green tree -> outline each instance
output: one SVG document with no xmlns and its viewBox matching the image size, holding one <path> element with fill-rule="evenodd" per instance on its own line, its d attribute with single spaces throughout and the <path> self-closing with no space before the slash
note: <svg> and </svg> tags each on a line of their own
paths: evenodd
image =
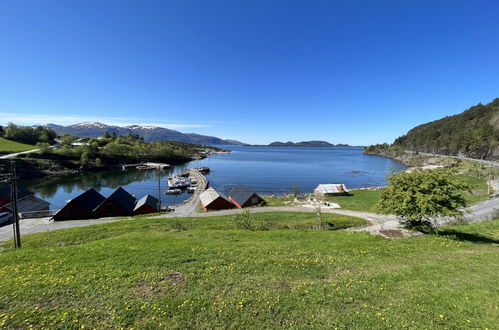
<svg viewBox="0 0 499 330">
<path fill-rule="evenodd" d="M 393 214 L 399 216 L 410 226 L 416 226 L 426 224 L 431 224 L 430 219 L 434 217 L 461 215 L 460 208 L 466 206 L 466 201 L 462 194 L 463 190 L 468 188 L 465 184 L 458 182 L 453 176 L 453 172 L 446 169 L 436 169 L 434 170 L 416 170 L 409 173 L 405 172 L 387 175 L 388 185 L 380 194 L 380 198 L 375 208 L 376 212 L 384 214 Z"/>
<path fill-rule="evenodd" d="M 2 127 L 0 124 L 0 137 L 3 137 L 4 133 L 3 125 Z"/>
<path fill-rule="evenodd" d="M 90 160 L 89 153 L 85 151 L 81 154 L 80 163 L 81 161 L 80 166 L 83 170 L 84 169 L 88 168 L 90 165 Z"/>
<path fill-rule="evenodd" d="M 42 153 L 49 153 L 50 151 L 50 144 L 46 142 L 39 142 L 36 144 L 38 148 L 39 148 Z"/>
</svg>

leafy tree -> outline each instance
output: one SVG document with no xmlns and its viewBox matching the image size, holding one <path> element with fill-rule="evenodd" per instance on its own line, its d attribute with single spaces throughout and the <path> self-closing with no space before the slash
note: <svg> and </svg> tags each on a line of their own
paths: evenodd
<svg viewBox="0 0 499 330">
<path fill-rule="evenodd" d="M 90 166 L 90 159 L 89 154 L 88 152 L 84 152 L 81 154 L 80 163 L 80 167 L 83 169 L 89 168 Z"/>
<path fill-rule="evenodd" d="M 0 137 L 3 137 L 4 133 L 4 129 L 3 126 L 0 125 Z"/>
<path fill-rule="evenodd" d="M 65 133 L 61 135 L 60 140 L 62 145 L 67 146 L 71 145 L 72 143 L 76 141 L 76 138 L 67 133 Z"/>
<path fill-rule="evenodd" d="M 42 153 L 49 153 L 50 151 L 50 144 L 46 142 L 39 142 L 36 144 L 38 148 L 39 148 Z"/>
<path fill-rule="evenodd" d="M 462 191 L 468 188 L 465 184 L 458 182 L 453 176 L 453 172 L 446 169 L 437 169 L 433 170 L 417 170 L 410 172 L 404 172 L 388 175 L 388 185 L 380 194 L 380 199 L 374 210 L 379 213 L 386 214 L 394 214 L 402 218 L 408 225 L 415 226 L 426 224 L 431 224 L 431 218 L 441 216 L 452 216 L 461 214 L 459 208 L 466 206 L 466 201 L 462 195 Z"/>
<path fill-rule="evenodd" d="M 10 122 L 4 131 L 4 138 L 28 144 L 35 144 L 38 142 L 43 142 L 52 143 L 56 137 L 56 133 L 51 129 L 42 126 L 38 126 L 34 128 L 29 126 L 18 126 Z"/>
</svg>

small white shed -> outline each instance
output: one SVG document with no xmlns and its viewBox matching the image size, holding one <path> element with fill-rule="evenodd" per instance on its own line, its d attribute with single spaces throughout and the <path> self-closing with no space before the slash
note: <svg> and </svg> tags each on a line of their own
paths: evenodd
<svg viewBox="0 0 499 330">
<path fill-rule="evenodd" d="M 348 194 L 349 191 L 344 184 L 334 184 L 330 183 L 332 184 L 320 184 L 315 188 L 314 193 L 315 195 L 322 196 L 329 196 L 344 195 Z"/>
</svg>

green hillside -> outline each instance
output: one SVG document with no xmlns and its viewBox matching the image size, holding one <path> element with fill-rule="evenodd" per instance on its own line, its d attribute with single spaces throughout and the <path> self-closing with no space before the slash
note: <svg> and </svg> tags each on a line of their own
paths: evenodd
<svg viewBox="0 0 499 330">
<path fill-rule="evenodd" d="M 460 114 L 446 117 L 441 119 L 418 126 L 412 129 L 405 135 L 398 138 L 394 141 L 394 146 L 400 146 L 408 150 L 451 155 L 456 155 L 461 154 L 473 158 L 491 158 L 499 156 L 499 97 L 487 105 L 479 104 L 474 106 Z"/>
<path fill-rule="evenodd" d="M 0 138 L 0 154 L 4 154 L 11 153 L 20 152 L 29 150 L 36 149 L 36 146 L 32 145 L 9 140 L 2 138 Z"/>
<path fill-rule="evenodd" d="M 499 265 L 497 261 L 499 248 L 499 221 L 440 228 L 435 234 L 402 239 L 389 239 L 364 233 L 311 229 L 316 220 L 313 214 L 254 214 L 256 231 L 236 229 L 231 216 L 187 219 L 138 219 L 43 233 L 23 237 L 23 249 L 0 252 L 0 328 L 69 329 L 107 328 L 166 329 L 176 328 L 203 329 L 223 328 L 242 329 L 281 328 L 370 329 L 495 328 L 499 322 L 498 300 Z M 328 220 L 334 224 L 356 223 L 355 219 L 335 219 L 332 214 Z"/>
</svg>

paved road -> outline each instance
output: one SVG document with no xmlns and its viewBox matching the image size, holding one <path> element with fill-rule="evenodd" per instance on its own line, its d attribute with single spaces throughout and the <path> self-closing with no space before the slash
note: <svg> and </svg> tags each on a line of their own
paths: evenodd
<svg viewBox="0 0 499 330">
<path fill-rule="evenodd" d="M 497 167 L 499 167 L 499 162 L 495 161 L 486 160 L 480 159 L 471 158 L 460 156 L 456 156 L 437 154 L 419 152 L 420 155 L 432 156 L 445 157 L 460 159 L 461 159 L 482 163 L 490 166 L 491 165 Z M 408 153 L 413 154 L 417 152 L 405 150 Z"/>
<path fill-rule="evenodd" d="M 15 157 L 19 155 L 32 153 L 35 152 L 39 151 L 41 149 L 34 149 L 30 150 L 17 153 L 8 154 L 6 155 L 0 156 L 0 159 L 6 159 Z"/>
<path fill-rule="evenodd" d="M 495 218 L 499 218 L 499 197 L 497 197 L 473 205 L 463 210 L 463 215 L 466 222 L 479 222 Z M 444 225 L 447 223 L 455 220 L 455 218 L 449 217 L 442 217 L 435 219 L 435 225 L 440 226 Z"/>
</svg>

